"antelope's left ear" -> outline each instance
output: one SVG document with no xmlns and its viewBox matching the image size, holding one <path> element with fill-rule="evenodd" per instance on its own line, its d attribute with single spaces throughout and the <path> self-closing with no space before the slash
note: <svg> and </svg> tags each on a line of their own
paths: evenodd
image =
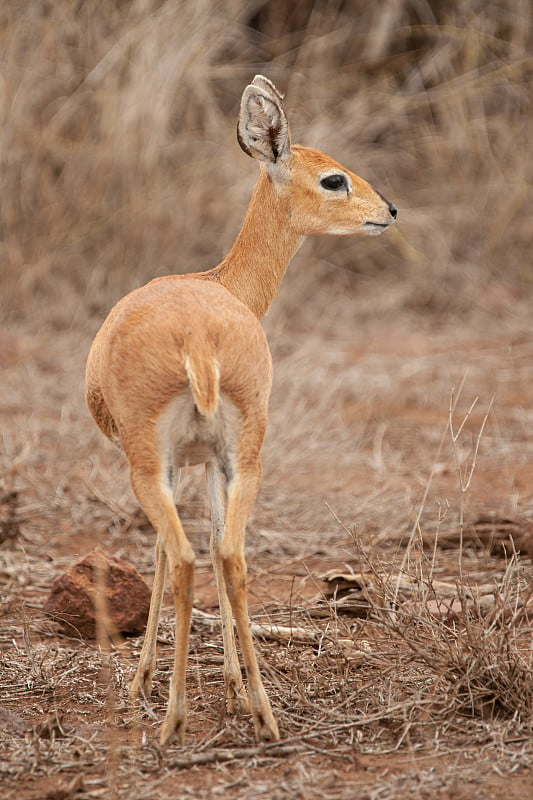
<svg viewBox="0 0 533 800">
<path fill-rule="evenodd" d="M 269 171 L 274 171 L 290 156 L 290 132 L 283 106 L 283 97 L 272 83 L 265 76 L 257 75 L 250 85 L 246 86 L 242 95 L 237 133 L 239 143 L 244 152 L 250 156 L 264 162 Z"/>
</svg>

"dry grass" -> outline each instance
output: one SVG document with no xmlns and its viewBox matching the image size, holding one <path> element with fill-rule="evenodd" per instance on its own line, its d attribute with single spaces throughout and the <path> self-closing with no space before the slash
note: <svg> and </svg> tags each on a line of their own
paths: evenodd
<svg viewBox="0 0 533 800">
<path fill-rule="evenodd" d="M 173 0 L 165 3 L 147 1 L 124 5 L 53 3 L 8 4 L 2 11 L 2 111 L 1 140 L 4 314 L 38 314 L 43 307 L 48 321 L 58 292 L 74 291 L 91 299 L 82 308 L 71 302 L 54 309 L 56 323 L 66 325 L 95 310 L 99 313 L 126 290 L 158 273 L 201 268 L 216 263 L 232 241 L 255 173 L 234 144 L 235 109 L 244 83 L 255 71 L 264 70 L 287 91 L 295 137 L 322 147 L 358 168 L 392 196 L 400 208 L 402 225 L 388 241 L 368 244 L 361 255 L 350 245 L 315 244 L 309 257 L 329 255 L 332 265 L 368 274 L 394 266 L 411 279 L 411 304 L 468 308 L 478 283 L 503 276 L 530 283 L 529 243 L 531 239 L 531 163 L 527 133 L 532 120 L 528 88 L 533 67 L 531 17 L 527 3 L 511 0 L 492 3 L 421 4 L 416 9 L 402 0 L 391 9 L 369 9 L 361 1 L 278 4 Z"/>
<path fill-rule="evenodd" d="M 7 798 L 194 797 L 408 798 L 525 797 L 532 763 L 531 561 L 525 556 L 532 529 L 531 391 L 533 355 L 530 333 L 532 208 L 530 139 L 533 26 L 529 3 L 519 0 L 367 4 L 357 0 L 282 3 L 138 0 L 132 3 L 59 2 L 5 3 L 0 11 L 0 264 L 2 288 L 0 295 L 0 574 L 3 582 L 0 669 L 1 779 Z M 248 535 L 253 621 L 310 629 L 311 641 L 258 641 L 262 667 L 285 739 L 277 746 L 252 745 L 249 720 L 226 720 L 222 709 L 221 637 L 196 620 L 193 630 L 189 678 L 190 726 L 187 748 L 161 752 L 155 742 L 165 705 L 172 651 L 172 615 L 164 616 L 154 702 L 144 709 L 130 706 L 126 693 L 141 645 L 132 639 L 109 651 L 64 638 L 40 610 L 55 575 L 96 543 L 132 561 L 149 577 L 153 570 L 153 534 L 136 513 L 123 462 L 92 425 L 83 407 L 83 365 L 92 334 L 115 299 L 156 274 L 205 268 L 219 261 L 237 231 L 256 173 L 235 143 L 235 114 L 242 87 L 259 70 L 285 90 L 295 140 L 322 148 L 368 178 L 399 206 L 399 226 L 386 237 L 370 241 L 318 239 L 303 246 L 265 323 L 274 358 L 275 378 L 261 489 Z M 197 607 L 211 612 L 213 601 L 206 532 L 209 525 L 201 476 L 193 473 L 185 478 L 180 510 L 198 556 Z M 375 588 L 365 618 L 353 617 L 334 599 L 324 602 L 321 573 L 346 566 L 371 575 Z M 452 600 L 441 597 L 440 581 L 456 587 Z M 415 587 L 405 596 L 398 588 L 398 575 Z M 360 663 L 360 642 L 369 642 L 369 656 Z"/>
</svg>

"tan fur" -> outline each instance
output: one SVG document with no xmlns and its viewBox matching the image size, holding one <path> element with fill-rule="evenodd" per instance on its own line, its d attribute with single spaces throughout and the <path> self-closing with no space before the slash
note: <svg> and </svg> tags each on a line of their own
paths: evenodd
<svg viewBox="0 0 533 800">
<path fill-rule="evenodd" d="M 195 405 L 199 413 L 205 417 L 212 417 L 216 411 L 218 404 L 220 387 L 219 382 L 220 374 L 217 360 L 214 354 L 205 358 L 202 350 L 197 350 L 185 358 L 185 367 L 188 381 L 194 396 Z"/>
<path fill-rule="evenodd" d="M 289 262 L 305 236 L 312 233 L 375 234 L 394 221 L 396 210 L 367 183 L 317 150 L 292 145 L 280 93 L 260 75 L 244 90 L 239 121 L 239 140 L 245 152 L 262 162 L 260 176 L 240 233 L 226 258 L 216 267 L 204 273 L 161 277 L 130 293 L 112 309 L 93 342 L 86 368 L 86 401 L 102 433 L 123 448 L 129 463 L 132 487 L 157 533 L 156 569 L 147 631 L 131 694 L 149 694 L 156 661 L 156 638 L 166 565 L 168 561 L 176 611 L 175 661 L 167 711 L 160 742 L 183 741 L 185 722 L 185 670 L 193 592 L 194 555 L 177 514 L 172 495 L 176 470 L 185 465 L 205 462 L 213 525 L 211 548 L 220 604 L 225 656 L 226 701 L 229 711 L 251 710 L 257 740 L 279 738 L 278 728 L 260 677 L 248 622 L 244 544 L 245 526 L 256 495 L 261 472 L 260 453 L 266 427 L 271 380 L 271 358 L 260 321 L 275 296 Z M 347 189 L 333 193 L 320 186 L 321 178 L 338 172 L 346 177 Z M 232 612 L 235 620 L 248 681 L 249 699 L 244 688 L 235 646 Z"/>
</svg>

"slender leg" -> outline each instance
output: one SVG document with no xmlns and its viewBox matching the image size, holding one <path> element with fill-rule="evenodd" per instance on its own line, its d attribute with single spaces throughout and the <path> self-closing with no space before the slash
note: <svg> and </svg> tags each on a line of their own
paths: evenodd
<svg viewBox="0 0 533 800">
<path fill-rule="evenodd" d="M 279 730 L 267 695 L 262 682 L 253 645 L 248 616 L 246 567 L 244 551 L 245 526 L 256 496 L 260 475 L 260 464 L 258 459 L 255 468 L 248 466 L 245 474 L 238 474 L 228 487 L 228 497 L 225 532 L 220 552 L 227 591 L 236 623 L 239 641 L 247 675 L 250 707 L 254 722 L 255 736 L 258 741 L 279 739 Z"/>
<path fill-rule="evenodd" d="M 164 590 L 167 562 L 163 540 L 158 536 L 156 541 L 155 552 L 155 570 L 147 625 L 142 649 L 137 670 L 130 689 L 130 697 L 136 697 L 143 695 L 148 698 L 151 693 L 153 674 L 156 668 L 157 654 L 157 632 Z M 178 481 L 179 473 L 175 474 L 174 492 Z"/>
<path fill-rule="evenodd" d="M 159 472 L 148 474 L 146 453 L 141 469 L 137 470 L 131 464 L 131 475 L 133 488 L 147 516 L 157 532 L 158 538 L 163 544 L 168 561 L 176 615 L 175 656 L 166 715 L 161 731 L 160 740 L 161 744 L 168 744 L 175 739 L 182 745 L 184 738 L 186 711 L 185 677 L 193 596 L 194 568 L 194 553 L 185 535 L 175 507 L 171 491 L 159 478 Z"/>
<path fill-rule="evenodd" d="M 155 570 L 148 619 L 144 640 L 136 673 L 130 689 L 130 696 L 135 697 L 143 694 L 146 698 L 151 694 L 153 674 L 155 670 L 157 657 L 157 632 L 164 589 L 167 560 L 162 538 L 157 537 L 155 550 L 156 558 Z"/>
<path fill-rule="evenodd" d="M 219 601 L 224 649 L 224 675 L 226 691 L 226 706 L 229 714 L 249 712 L 249 705 L 242 678 L 236 647 L 231 606 L 226 589 L 220 553 L 220 549 L 224 534 L 224 512 L 223 489 L 220 472 L 216 463 L 208 461 L 206 465 L 206 475 L 208 494 L 210 503 L 212 523 L 212 530 L 210 542 L 210 549 Z"/>
</svg>

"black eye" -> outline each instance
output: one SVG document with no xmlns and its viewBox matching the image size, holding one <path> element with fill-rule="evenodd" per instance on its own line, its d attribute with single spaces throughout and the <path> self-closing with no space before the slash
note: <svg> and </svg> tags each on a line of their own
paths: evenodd
<svg viewBox="0 0 533 800">
<path fill-rule="evenodd" d="M 347 184 L 346 177 L 341 174 L 333 174 L 325 177 L 320 181 L 321 186 L 326 189 L 333 191 L 337 191 L 341 189 L 347 189 Z"/>
</svg>

